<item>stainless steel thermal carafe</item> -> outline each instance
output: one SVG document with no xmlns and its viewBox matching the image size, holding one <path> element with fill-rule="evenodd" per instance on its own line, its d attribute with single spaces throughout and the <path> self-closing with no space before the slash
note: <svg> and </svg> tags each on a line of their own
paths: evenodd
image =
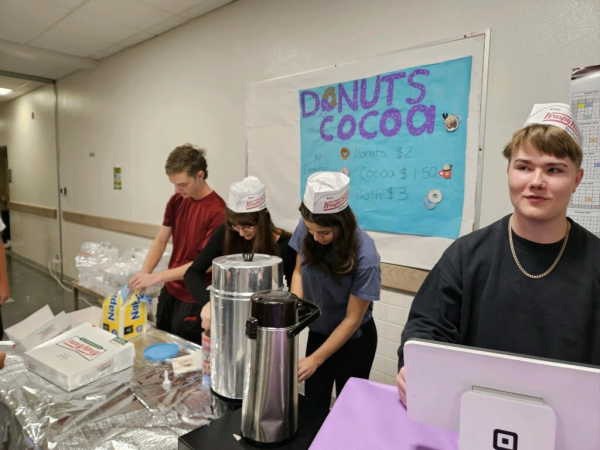
<svg viewBox="0 0 600 450">
<path fill-rule="evenodd" d="M 263 290 L 275 290 L 283 288 L 283 267 L 281 258 L 262 254 L 236 254 L 215 258 L 212 265 L 213 281 L 211 292 L 211 388 L 217 394 L 228 399 L 241 400 L 243 392 L 244 370 L 244 358 L 246 346 L 245 329 L 250 309 L 250 298 L 253 293 Z"/>
<path fill-rule="evenodd" d="M 305 301 L 286 291 L 264 291 L 253 295 L 251 299 L 251 315 L 246 324 L 246 334 L 247 340 L 241 428 L 243 438 L 250 443 L 261 446 L 282 444 L 292 439 L 298 429 L 298 334 L 320 315 L 320 308 L 313 303 Z"/>
</svg>

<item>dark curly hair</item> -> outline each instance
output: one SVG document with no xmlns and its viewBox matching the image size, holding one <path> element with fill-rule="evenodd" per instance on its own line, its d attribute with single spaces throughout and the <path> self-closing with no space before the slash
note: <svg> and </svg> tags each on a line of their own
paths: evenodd
<svg viewBox="0 0 600 450">
<path fill-rule="evenodd" d="M 191 177 L 196 177 L 199 171 L 204 171 L 204 179 L 206 180 L 208 176 L 206 156 L 206 150 L 188 143 L 177 147 L 169 154 L 165 167 L 166 173 L 168 175 L 178 174 L 184 172 Z"/>
<path fill-rule="evenodd" d="M 350 274 L 356 269 L 358 260 L 358 241 L 356 236 L 357 222 L 354 214 L 349 206 L 340 212 L 328 214 L 313 214 L 302 202 L 299 209 L 304 220 L 325 228 L 334 228 L 334 238 L 331 244 L 326 246 L 318 243 L 309 232 L 305 236 L 302 249 L 304 257 L 302 264 L 316 267 L 323 271 L 332 279 L 339 284 L 341 276 Z"/>
</svg>

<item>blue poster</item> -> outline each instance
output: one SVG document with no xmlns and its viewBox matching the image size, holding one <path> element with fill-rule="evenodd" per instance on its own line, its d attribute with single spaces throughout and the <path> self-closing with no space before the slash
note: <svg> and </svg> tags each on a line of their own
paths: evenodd
<svg viewBox="0 0 600 450">
<path fill-rule="evenodd" d="M 463 211 L 467 125 L 471 70 L 471 56 L 441 63 L 408 68 L 371 77 L 299 91 L 301 148 L 301 189 L 303 194 L 308 176 L 317 171 L 342 171 L 351 178 L 350 193 L 350 204 L 362 228 L 373 231 L 450 238 L 458 238 Z"/>
</svg>

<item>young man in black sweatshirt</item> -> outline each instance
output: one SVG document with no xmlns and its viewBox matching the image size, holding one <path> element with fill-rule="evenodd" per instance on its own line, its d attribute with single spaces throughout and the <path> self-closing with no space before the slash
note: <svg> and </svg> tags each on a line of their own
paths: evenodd
<svg viewBox="0 0 600 450">
<path fill-rule="evenodd" d="M 583 176 L 580 133 L 567 105 L 536 105 L 525 127 L 515 133 L 503 153 L 508 161 L 508 184 L 514 212 L 498 221 L 457 240 L 446 251 L 430 273 L 414 299 L 398 352 L 399 360 L 398 389 L 402 402 L 406 405 L 406 390 L 403 345 L 410 338 L 420 338 L 567 361 L 600 365 L 600 239 L 567 217 L 567 206 Z"/>
</svg>

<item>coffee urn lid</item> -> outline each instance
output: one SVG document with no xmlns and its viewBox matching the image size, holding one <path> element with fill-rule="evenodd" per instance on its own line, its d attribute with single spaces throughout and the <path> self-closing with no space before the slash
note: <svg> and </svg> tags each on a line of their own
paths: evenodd
<svg viewBox="0 0 600 450">
<path fill-rule="evenodd" d="M 256 293 L 251 296 L 251 316 L 257 319 L 259 328 L 287 328 L 297 324 L 298 297 L 290 292 L 279 290 L 268 290 Z"/>
</svg>

